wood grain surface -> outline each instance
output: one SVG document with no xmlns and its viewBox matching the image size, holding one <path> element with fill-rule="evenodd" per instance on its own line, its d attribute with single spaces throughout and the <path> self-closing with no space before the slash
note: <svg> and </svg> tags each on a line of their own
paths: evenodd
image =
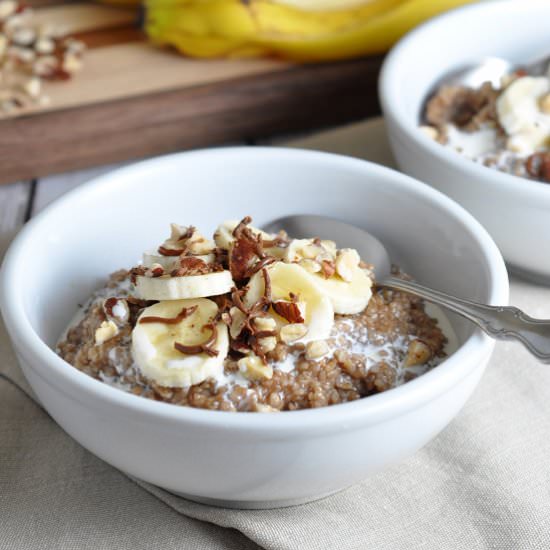
<svg viewBox="0 0 550 550">
<path fill-rule="evenodd" d="M 241 60 L 198 60 L 183 58 L 172 51 L 151 46 L 144 39 L 138 25 L 139 16 L 137 10 L 87 3 L 72 3 L 41 6 L 40 0 L 35 0 L 39 5 L 35 10 L 39 20 L 60 26 L 82 38 L 88 45 L 83 70 L 70 81 L 46 83 L 44 90 L 50 99 L 49 105 L 35 107 L 0 120 L 0 183 L 36 178 L 60 172 L 138 158 L 193 147 L 266 138 L 282 133 L 310 130 L 378 114 L 379 110 L 376 94 L 376 81 L 381 61 L 379 57 L 333 63 L 300 66 L 273 59 Z"/>
</svg>

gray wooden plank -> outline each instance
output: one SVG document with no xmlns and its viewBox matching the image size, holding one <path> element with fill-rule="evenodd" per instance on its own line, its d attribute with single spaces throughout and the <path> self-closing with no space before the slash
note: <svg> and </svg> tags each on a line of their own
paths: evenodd
<svg viewBox="0 0 550 550">
<path fill-rule="evenodd" d="M 29 203 L 32 187 L 30 182 L 19 182 L 0 186 L 0 259 L 3 255 L 5 250 L 19 229 L 24 223 L 29 207 Z"/>
</svg>

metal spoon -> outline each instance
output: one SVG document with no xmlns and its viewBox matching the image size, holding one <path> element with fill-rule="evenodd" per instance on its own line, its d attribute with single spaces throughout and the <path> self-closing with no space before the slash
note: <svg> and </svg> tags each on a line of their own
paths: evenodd
<svg viewBox="0 0 550 550">
<path fill-rule="evenodd" d="M 501 340 L 518 340 L 541 362 L 550 363 L 550 320 L 539 320 L 532 318 L 517 308 L 505 306 L 493 306 L 482 304 L 452 296 L 443 292 L 426 287 L 415 282 L 402 280 L 391 276 L 391 263 L 388 253 L 380 241 L 366 231 L 357 227 L 328 217 L 313 215 L 295 215 L 278 219 L 262 227 L 266 232 L 273 233 L 284 230 L 293 237 L 298 238 L 316 237 L 335 241 L 339 247 L 355 248 L 361 257 L 373 264 L 377 285 L 403 291 L 420 297 L 428 301 L 453 311 L 471 321 L 493 338 Z"/>
<path fill-rule="evenodd" d="M 490 82 L 496 89 L 501 87 L 502 77 L 511 73 L 520 68 L 524 70 L 531 76 L 539 76 L 546 74 L 550 60 L 550 56 L 547 54 L 525 65 L 520 66 L 512 64 L 510 61 L 496 57 L 488 57 L 483 59 L 478 63 L 465 66 L 447 73 L 436 82 L 433 87 L 433 91 L 439 89 L 441 85 L 460 85 L 472 88 L 478 88 L 486 82 Z"/>
</svg>

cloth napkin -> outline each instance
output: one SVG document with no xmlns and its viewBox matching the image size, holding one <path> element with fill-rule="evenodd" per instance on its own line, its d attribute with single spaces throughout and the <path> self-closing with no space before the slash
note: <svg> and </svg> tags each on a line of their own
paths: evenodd
<svg viewBox="0 0 550 550">
<path fill-rule="evenodd" d="M 458 417 L 430 444 L 405 461 L 346 490 L 320 501 L 295 507 L 261 511 L 230 510 L 196 504 L 129 477 L 93 456 L 66 435 L 36 402 L 18 366 L 4 327 L 0 324 L 0 549 L 139 549 L 143 548 L 182 549 L 303 550 L 332 549 L 398 550 L 409 549 L 525 549 L 548 550 L 550 546 L 550 367 L 536 363 L 517 343 L 500 343 L 480 384 Z M 388 164 L 392 163 L 380 119 L 328 132 L 292 144 L 350 154 Z M 550 289 L 512 278 L 511 301 L 533 316 L 550 318 Z"/>
</svg>

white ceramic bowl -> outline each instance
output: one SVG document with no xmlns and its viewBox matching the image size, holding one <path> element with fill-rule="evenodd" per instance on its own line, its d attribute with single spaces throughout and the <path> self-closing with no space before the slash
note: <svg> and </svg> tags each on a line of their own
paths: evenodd
<svg viewBox="0 0 550 550">
<path fill-rule="evenodd" d="M 23 229 L 8 251 L 1 273 L 0 290 L 2 312 L 25 375 L 45 408 L 66 432 L 94 454 L 127 473 L 193 499 L 244 507 L 278 506 L 308 500 L 344 488 L 388 464 L 408 456 L 433 438 L 458 412 L 478 382 L 493 348 L 493 342 L 467 323 L 451 318 L 462 347 L 435 370 L 397 389 L 351 403 L 319 409 L 276 414 L 230 413 L 192 409 L 156 402 L 116 390 L 72 368 L 51 350 L 76 308 L 111 271 L 136 264 L 141 252 L 164 238 L 168 222 L 192 223 L 209 233 L 222 220 L 252 214 L 259 225 L 285 214 L 304 212 L 331 215 L 368 228 L 387 244 L 395 260 L 420 280 L 447 291 L 489 303 L 508 303 L 508 280 L 502 257 L 484 229 L 458 205 L 433 189 L 395 171 L 355 159 L 321 153 L 270 148 L 232 148 L 186 153 L 150 160 L 113 172 L 77 189 L 50 206 Z"/>
<path fill-rule="evenodd" d="M 430 140 L 418 128 L 423 102 L 436 81 L 449 71 L 474 63 L 487 56 L 498 56 L 520 64 L 545 54 L 550 55 L 548 31 L 550 16 L 550 3 L 546 0 L 509 0 L 484 2 L 458 9 L 436 18 L 416 29 L 399 42 L 386 58 L 380 78 L 379 93 L 393 151 L 399 166 L 405 172 L 432 185 L 457 201 L 473 214 L 491 234 L 511 268 L 533 278 L 550 282 L 550 185 L 509 175 L 481 166 Z"/>
</svg>

